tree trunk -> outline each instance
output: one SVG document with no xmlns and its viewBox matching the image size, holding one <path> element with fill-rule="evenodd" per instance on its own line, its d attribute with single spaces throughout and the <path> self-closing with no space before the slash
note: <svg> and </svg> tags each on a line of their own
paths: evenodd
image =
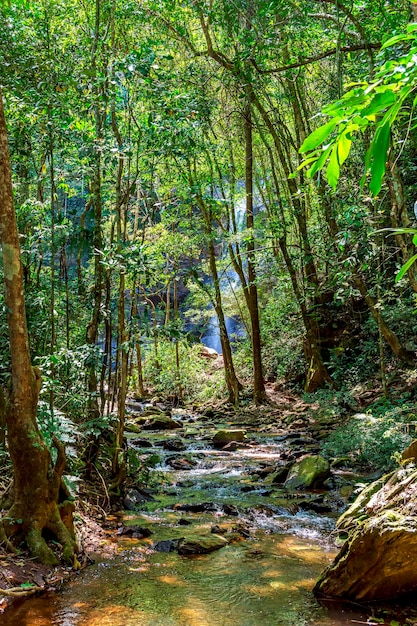
<svg viewBox="0 0 417 626">
<path fill-rule="evenodd" d="M 258 301 L 258 294 L 256 281 L 255 258 L 254 223 L 253 192 L 253 155 L 252 132 L 252 119 L 250 102 L 248 102 L 245 108 L 245 117 L 244 121 L 245 135 L 245 182 L 246 204 L 246 225 L 248 232 L 247 252 L 248 278 L 249 311 L 251 323 L 251 331 L 253 362 L 254 386 L 254 399 L 256 403 L 263 403 L 266 399 L 266 395 L 263 378 L 261 348 L 261 342 Z"/>
<path fill-rule="evenodd" d="M 14 471 L 14 501 L 7 515 L 3 520 L 3 537 L 16 535 L 20 540 L 24 539 L 33 555 L 45 564 L 55 564 L 59 561 L 42 536 L 42 530 L 49 529 L 63 546 L 63 559 L 72 563 L 76 549 L 74 536 L 61 520 L 58 502 L 61 480 L 65 465 L 64 446 L 55 439 L 54 444 L 58 451 L 57 462 L 53 464 L 50 452 L 37 425 L 36 414 L 40 384 L 40 371 L 31 367 L 28 335 L 26 322 L 19 240 L 14 209 L 10 162 L 2 99 L 0 91 L 0 232 L 4 271 L 5 299 L 11 356 L 11 391 L 6 410 L 6 419 L 9 449 Z"/>
</svg>

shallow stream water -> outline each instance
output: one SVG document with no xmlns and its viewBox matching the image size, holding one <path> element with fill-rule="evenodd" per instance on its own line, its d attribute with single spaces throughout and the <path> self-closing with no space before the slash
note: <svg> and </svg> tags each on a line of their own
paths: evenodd
<svg viewBox="0 0 417 626">
<path fill-rule="evenodd" d="M 154 533 L 147 539 L 134 539 L 123 535 L 118 538 L 118 555 L 110 560 L 98 560 L 71 582 L 58 594 L 46 594 L 16 604 L 0 618 L 0 625 L 17 626 L 339 626 L 373 623 L 368 619 L 374 610 L 356 605 L 331 602 L 324 606 L 313 597 L 311 590 L 320 573 L 336 554 L 331 534 L 336 517 L 283 507 L 279 490 L 267 489 L 262 481 L 253 481 L 253 474 L 266 464 L 277 462 L 286 451 L 281 435 L 272 432 L 253 434 L 250 447 L 228 452 L 217 451 L 207 444 L 207 423 L 200 429 L 194 421 L 191 427 L 175 434 L 148 433 L 144 435 L 155 444 L 153 448 L 136 450 L 139 455 L 159 454 L 158 463 L 153 471 L 164 474 L 167 483 L 163 494 L 156 494 L 156 502 L 146 503 L 140 512 L 127 512 L 118 523 L 148 527 Z M 244 527 L 247 532 L 240 540 L 208 555 L 181 556 L 175 552 L 158 552 L 153 549 L 156 542 L 186 536 L 188 532 L 208 534 L 213 524 Z M 162 441 L 180 436 L 188 441 L 187 450 L 174 455 L 162 450 Z M 210 511 L 194 512 L 179 510 L 175 504 L 211 502 L 215 505 Z M 196 465 L 190 470 L 172 470 L 168 461 L 175 456 L 192 460 Z M 232 515 L 225 513 L 225 505 L 238 508 Z M 392 612 L 386 623 L 397 616 Z"/>
</svg>

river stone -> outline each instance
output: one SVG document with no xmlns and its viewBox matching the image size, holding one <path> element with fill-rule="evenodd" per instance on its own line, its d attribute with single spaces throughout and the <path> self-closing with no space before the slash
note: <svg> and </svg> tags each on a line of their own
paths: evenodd
<svg viewBox="0 0 417 626">
<path fill-rule="evenodd" d="M 191 535 L 185 539 L 180 540 L 178 548 L 178 554 L 183 555 L 206 554 L 222 548 L 228 545 L 228 541 L 222 536 L 215 534 L 211 534 L 209 535 Z"/>
<path fill-rule="evenodd" d="M 218 448 L 222 448 L 231 442 L 244 442 L 245 438 L 246 430 L 229 429 L 227 430 L 221 430 L 217 431 L 213 438 L 213 443 L 214 447 Z"/>
<path fill-rule="evenodd" d="M 152 416 L 147 420 L 143 426 L 143 430 L 171 430 L 175 429 L 182 428 L 182 424 L 168 416 L 163 414 L 160 414 Z"/>
<path fill-rule="evenodd" d="M 285 487 L 289 489 L 295 489 L 315 487 L 322 485 L 324 480 L 329 476 L 330 470 L 330 466 L 328 461 L 319 455 L 306 456 L 300 461 L 294 464 L 291 468 L 287 479 L 285 482 Z"/>
<path fill-rule="evenodd" d="M 337 526 L 339 530 L 348 532 L 348 537 L 334 562 L 321 576 L 314 589 L 314 593 L 319 596 L 341 597 L 357 601 L 368 601 L 392 599 L 417 589 L 417 517 L 415 505 L 417 497 L 417 470 L 413 464 L 399 469 L 367 487 L 349 509 L 339 520 Z"/>
<path fill-rule="evenodd" d="M 184 442 L 180 439 L 170 439 L 168 440 L 163 442 L 163 449 L 166 450 L 175 452 L 178 451 L 182 451 L 186 449 L 186 446 Z"/>
<path fill-rule="evenodd" d="M 144 490 L 140 490 L 135 488 L 131 488 L 127 490 L 127 491 L 125 496 L 123 500 L 123 505 L 125 509 L 134 511 L 140 503 L 147 502 L 155 501 L 155 498 Z"/>
</svg>

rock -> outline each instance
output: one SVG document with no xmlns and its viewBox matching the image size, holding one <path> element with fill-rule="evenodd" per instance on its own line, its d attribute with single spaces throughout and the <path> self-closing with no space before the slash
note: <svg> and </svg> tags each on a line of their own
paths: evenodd
<svg viewBox="0 0 417 626">
<path fill-rule="evenodd" d="M 285 482 L 285 487 L 289 489 L 294 489 L 316 487 L 322 484 L 324 480 L 328 477 L 330 470 L 330 466 L 328 461 L 319 455 L 306 456 L 300 461 L 296 463 L 292 466 L 287 479 Z"/>
<path fill-rule="evenodd" d="M 312 500 L 304 500 L 298 503 L 299 510 L 307 511 L 311 511 L 315 513 L 321 514 L 328 513 L 332 511 L 332 507 L 327 503 L 322 500 L 324 499 L 316 499 Z"/>
<path fill-rule="evenodd" d="M 148 405 L 143 409 L 142 414 L 143 417 L 148 417 L 156 415 L 154 414 L 160 415 L 164 415 L 170 417 L 172 413 L 168 410 L 162 405 L 158 406 L 157 402 L 152 405 Z"/>
<path fill-rule="evenodd" d="M 210 502 L 204 502 L 206 503 L 192 504 L 178 504 L 174 505 L 174 509 L 176 510 L 190 512 L 197 512 L 195 513 L 204 512 L 211 512 L 216 511 L 218 507 L 214 503 Z"/>
<path fill-rule="evenodd" d="M 155 544 L 154 543 L 153 549 L 158 552 L 162 552 L 167 553 L 172 552 L 178 549 L 178 545 L 181 540 L 177 539 L 173 539 L 175 540 L 164 540 L 160 541 Z"/>
<path fill-rule="evenodd" d="M 126 422 L 125 426 L 125 430 L 126 432 L 139 433 L 142 431 L 141 427 L 134 423 L 130 422 Z"/>
<path fill-rule="evenodd" d="M 130 439 L 129 442 L 132 446 L 133 445 L 138 448 L 152 448 L 153 446 L 152 442 L 146 439 L 138 438 L 133 438 L 135 439 Z"/>
<path fill-rule="evenodd" d="M 341 597 L 357 601 L 368 601 L 392 599 L 415 590 L 417 586 L 417 518 L 415 504 L 417 497 L 417 469 L 412 465 L 401 468 L 368 486 L 339 520 L 337 526 L 340 531 L 346 530 L 348 537 L 333 564 L 325 570 L 314 589 L 315 594 L 321 596 Z"/>
<path fill-rule="evenodd" d="M 155 501 L 155 498 L 144 490 L 134 489 L 136 488 L 132 488 L 127 490 L 125 497 L 123 499 L 123 506 L 128 510 L 135 510 L 138 505 L 144 502 Z"/>
<path fill-rule="evenodd" d="M 218 448 L 222 448 L 231 442 L 244 442 L 245 438 L 246 430 L 229 429 L 227 430 L 220 430 L 214 435 L 213 439 L 213 443 L 214 447 Z"/>
<path fill-rule="evenodd" d="M 402 461 L 408 460 L 411 459 L 416 459 L 417 457 L 417 438 L 410 443 L 410 444 L 403 452 L 401 456 Z"/>
<path fill-rule="evenodd" d="M 285 465 L 268 474 L 265 481 L 266 484 L 282 484 L 287 480 L 288 476 L 291 466 Z"/>
<path fill-rule="evenodd" d="M 192 523 L 191 521 L 185 518 L 180 518 L 178 521 L 178 525 L 187 526 L 191 525 Z"/>
<path fill-rule="evenodd" d="M 217 351 L 212 348 L 207 347 L 205 346 L 201 346 L 200 351 L 201 356 L 211 359 L 216 359 L 219 355 Z"/>
<path fill-rule="evenodd" d="M 180 540 L 178 547 L 178 554 L 183 555 L 207 554 L 224 547 L 228 545 L 228 541 L 222 536 L 215 534 L 208 535 L 198 535 L 190 536 L 185 539 Z"/>
<path fill-rule="evenodd" d="M 212 526 L 210 531 L 212 534 L 223 535 L 227 533 L 228 531 L 227 527 L 222 527 L 216 524 Z"/>
<path fill-rule="evenodd" d="M 171 439 L 163 442 L 163 449 L 167 450 L 168 451 L 174 451 L 172 452 L 182 451 L 186 449 L 186 445 L 184 443 L 181 439 Z"/>
<path fill-rule="evenodd" d="M 117 535 L 122 536 L 129 536 L 133 538 L 137 538 L 139 539 L 146 538 L 152 535 L 153 533 L 149 528 L 137 526 L 123 526 L 117 529 Z"/>
<path fill-rule="evenodd" d="M 157 415 L 152 416 L 144 423 L 142 428 L 145 430 L 171 430 L 175 429 L 182 428 L 182 424 L 168 416 L 161 413 Z"/>
<path fill-rule="evenodd" d="M 223 507 L 223 511 L 226 515 L 233 516 L 238 516 L 239 514 L 239 512 L 236 506 L 232 505 L 224 504 Z"/>
<path fill-rule="evenodd" d="M 170 458 L 168 459 L 167 460 L 167 464 L 171 467 L 176 470 L 190 470 L 194 468 L 197 464 L 197 462 L 192 460 L 186 459 Z"/>
</svg>

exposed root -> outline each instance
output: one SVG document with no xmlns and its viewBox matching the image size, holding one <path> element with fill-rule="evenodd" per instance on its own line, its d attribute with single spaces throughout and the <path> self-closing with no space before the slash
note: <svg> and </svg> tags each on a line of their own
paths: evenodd
<svg viewBox="0 0 417 626">
<path fill-rule="evenodd" d="M 29 586 L 24 588 L 20 587 L 11 588 L 7 589 L 0 588 L 0 596 L 4 596 L 16 598 L 20 598 L 30 596 L 36 593 L 44 591 L 43 587 L 33 586 Z"/>
</svg>

